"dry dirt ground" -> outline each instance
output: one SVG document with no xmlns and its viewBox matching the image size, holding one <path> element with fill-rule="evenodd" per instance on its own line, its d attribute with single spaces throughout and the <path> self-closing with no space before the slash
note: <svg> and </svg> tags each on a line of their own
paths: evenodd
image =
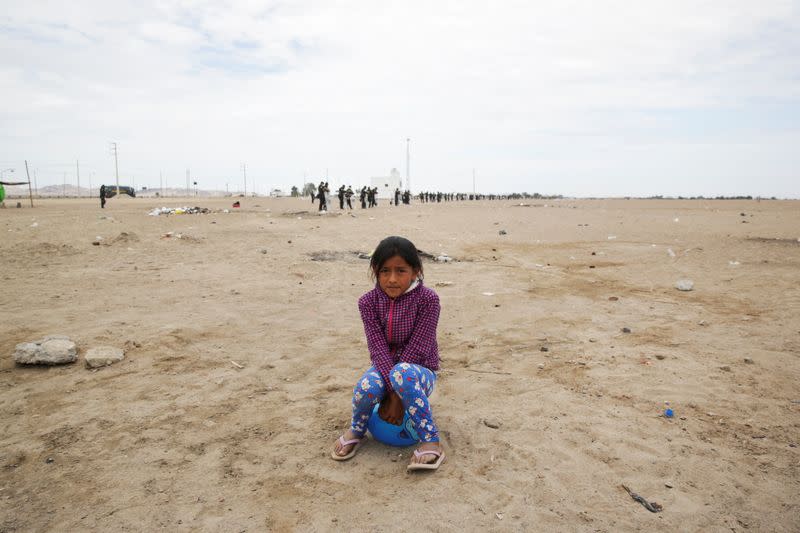
<svg viewBox="0 0 800 533">
<path fill-rule="evenodd" d="M 494 201 L 391 206 L 318 216 L 308 199 L 242 199 L 242 208 L 225 213 L 232 199 L 133 199 L 113 198 L 102 211 L 97 200 L 42 200 L 33 208 L 0 210 L 0 531 L 399 531 L 799 531 L 800 521 L 800 203 L 779 201 Z M 351 386 L 369 362 L 356 302 L 371 286 L 363 254 L 389 234 L 407 235 L 424 253 L 451 255 L 453 263 L 425 262 L 425 282 L 439 293 L 443 305 L 438 334 L 443 363 L 432 404 L 449 457 L 438 472 L 412 475 L 404 471 L 411 451 L 369 442 L 350 463 L 329 460 L 332 442 L 348 424 Z M 79 362 L 60 367 L 22 367 L 11 360 L 15 345 L 49 334 L 67 334 L 78 344 Z M 125 361 L 94 371 L 86 370 L 79 356 L 100 344 L 125 348 Z M 152 207 L 196 204 L 214 210 L 209 214 L 147 217 Z M 655 515 L 630 498 L 622 485 L 664 507 Z M 695 290 L 683 293 L 673 287 L 678 279 L 692 279 Z M 675 417 L 662 416 L 667 401 Z"/>
</svg>

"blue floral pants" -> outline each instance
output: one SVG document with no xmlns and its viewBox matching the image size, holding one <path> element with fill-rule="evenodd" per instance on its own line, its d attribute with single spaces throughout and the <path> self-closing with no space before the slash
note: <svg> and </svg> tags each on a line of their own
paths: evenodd
<svg viewBox="0 0 800 533">
<path fill-rule="evenodd" d="M 407 363 L 399 363 L 391 369 L 390 376 L 394 390 L 400 397 L 415 429 L 422 442 L 439 442 L 438 430 L 433 420 L 428 397 L 432 394 L 436 379 L 436 374 L 428 368 L 419 365 Z M 386 388 L 378 371 L 372 366 L 361 376 L 354 389 L 352 403 L 353 414 L 352 415 L 351 430 L 358 438 L 366 433 L 367 423 L 375 405 L 381 401 L 386 393 Z"/>
</svg>

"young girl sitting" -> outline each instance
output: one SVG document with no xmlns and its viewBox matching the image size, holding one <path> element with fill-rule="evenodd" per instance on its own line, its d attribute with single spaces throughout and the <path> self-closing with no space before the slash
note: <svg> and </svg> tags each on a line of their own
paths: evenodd
<svg viewBox="0 0 800 533">
<path fill-rule="evenodd" d="M 423 269 L 417 249 L 408 239 L 392 236 L 381 241 L 371 256 L 370 266 L 372 277 L 377 280 L 376 287 L 362 296 L 358 303 L 365 330 L 372 365 L 357 382 L 353 393 L 351 427 L 336 441 L 331 458 L 341 461 L 352 458 L 366 439 L 366 428 L 375 404 L 380 402 L 378 414 L 384 421 L 400 426 L 406 410 L 421 441 L 411 460 L 407 470 L 436 470 L 445 458 L 428 400 L 434 388 L 439 362 L 436 332 L 440 310 L 439 298 L 436 292 L 422 285 Z"/>
</svg>

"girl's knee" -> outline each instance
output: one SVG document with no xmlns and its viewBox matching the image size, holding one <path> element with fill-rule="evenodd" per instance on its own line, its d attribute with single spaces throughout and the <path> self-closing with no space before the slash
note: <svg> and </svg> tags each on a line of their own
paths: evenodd
<svg viewBox="0 0 800 533">
<path fill-rule="evenodd" d="M 378 373 L 377 377 L 367 372 L 356 384 L 353 391 L 353 398 L 354 404 L 364 405 L 368 405 L 376 403 L 384 396 L 384 389 L 382 379 Z"/>
</svg>

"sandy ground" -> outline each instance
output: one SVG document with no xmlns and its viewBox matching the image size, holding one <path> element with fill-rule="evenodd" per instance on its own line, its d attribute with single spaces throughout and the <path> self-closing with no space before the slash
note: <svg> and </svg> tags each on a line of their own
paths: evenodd
<svg viewBox="0 0 800 533">
<path fill-rule="evenodd" d="M 147 217 L 151 207 L 195 204 L 194 200 L 123 198 L 112 199 L 103 211 L 96 200 L 39 200 L 35 208 L 0 210 L 0 312 L 0 531 L 326 531 L 330 530 L 515 531 L 799 531 L 800 522 L 800 204 L 775 201 L 586 201 L 472 202 L 389 207 L 317 216 L 308 199 L 245 199 L 241 210 L 201 215 Z M 425 252 L 450 254 L 456 263 L 425 263 L 426 283 L 441 294 L 439 339 L 443 365 L 433 405 L 449 457 L 438 473 L 411 475 L 405 471 L 411 449 L 390 448 L 372 441 L 349 463 L 329 460 L 331 444 L 349 422 L 350 390 L 369 360 L 355 301 L 370 288 L 366 261 L 357 257 L 390 233 L 408 236 Z M 124 347 L 125 361 L 93 372 L 79 363 L 58 367 L 21 367 L 12 362 L 15 344 L 62 333 L 76 341 L 80 355 L 95 345 Z M 621 484 L 665 508 L 655 515 L 628 497 Z M 198 204 L 217 210 L 230 207 L 231 199 L 204 199 Z M 673 284 L 684 277 L 695 281 L 693 292 L 677 292 Z M 667 400 L 676 416 L 661 416 Z"/>
</svg>

